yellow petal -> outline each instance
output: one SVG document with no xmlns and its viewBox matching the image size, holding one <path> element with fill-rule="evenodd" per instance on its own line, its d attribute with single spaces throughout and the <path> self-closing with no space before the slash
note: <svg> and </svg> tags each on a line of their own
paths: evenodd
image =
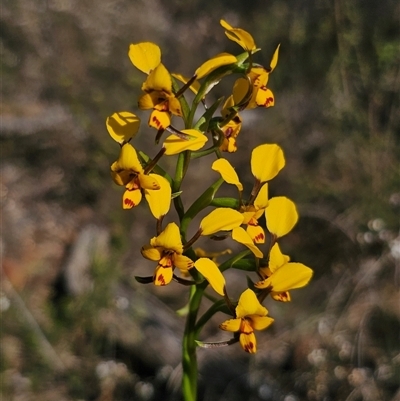
<svg viewBox="0 0 400 401">
<path fill-rule="evenodd" d="M 159 47 L 155 44 L 150 42 L 144 42 L 136 44 L 130 44 L 129 50 L 128 54 L 130 59 L 134 66 L 144 73 L 148 74 L 161 63 L 161 51 Z"/>
<path fill-rule="evenodd" d="M 168 100 L 168 108 L 171 113 L 177 116 L 182 116 L 182 110 L 179 99 L 178 100 L 175 96 L 171 96 Z"/>
<path fill-rule="evenodd" d="M 109 133 L 112 138 L 117 142 L 121 144 L 127 142 L 135 136 L 139 129 L 140 125 L 140 119 L 134 114 L 129 112 L 123 111 L 112 114 L 106 120 L 106 126 Z"/>
<path fill-rule="evenodd" d="M 157 177 L 155 177 L 153 173 L 153 175 L 149 175 L 141 174 L 137 177 L 139 178 L 140 186 L 141 188 L 146 189 L 155 190 L 159 190 L 160 188 Z"/>
<path fill-rule="evenodd" d="M 163 145 L 166 149 L 165 154 L 168 155 L 174 155 L 182 152 L 186 150 L 191 150 L 193 151 L 201 149 L 207 141 L 208 139 L 207 137 L 198 131 L 193 129 L 187 129 L 180 131 L 191 136 L 192 137 L 188 139 L 184 139 L 174 134 L 173 134 L 166 138 Z"/>
<path fill-rule="evenodd" d="M 265 86 L 261 86 L 260 88 L 259 86 L 256 96 L 256 102 L 257 106 L 266 108 L 274 106 L 274 96 L 271 90 L 269 89 Z"/>
<path fill-rule="evenodd" d="M 261 188 L 254 202 L 254 205 L 258 210 L 267 208 L 268 202 L 268 183 L 265 183 Z"/>
<path fill-rule="evenodd" d="M 248 225 L 246 229 L 246 231 L 249 235 L 252 240 L 255 244 L 261 244 L 265 243 L 265 235 L 264 231 L 262 227 L 258 225 Z"/>
<path fill-rule="evenodd" d="M 247 93 L 249 89 L 249 83 L 247 79 L 243 78 L 238 78 L 235 82 L 233 89 L 233 96 L 234 104 L 240 104 L 247 94 Z"/>
<path fill-rule="evenodd" d="M 171 120 L 170 113 L 166 111 L 153 110 L 150 116 L 148 124 L 152 127 L 158 130 L 164 130 L 171 124 Z"/>
<path fill-rule="evenodd" d="M 285 165 L 285 161 L 282 149 L 278 145 L 274 144 L 264 144 L 260 145 L 253 149 L 251 159 L 251 166 L 252 174 L 261 182 L 266 182 L 274 178 Z"/>
<path fill-rule="evenodd" d="M 161 234 L 155 238 L 155 241 L 150 243 L 154 246 L 161 246 L 167 250 L 171 250 L 176 252 L 182 255 L 183 249 L 180 234 L 179 228 L 176 223 L 169 223 Z"/>
<path fill-rule="evenodd" d="M 172 76 L 185 84 L 191 79 L 180 74 L 176 73 L 171 73 Z M 190 91 L 191 89 L 193 93 L 197 94 L 200 88 L 200 82 L 196 80 L 190 85 Z"/>
<path fill-rule="evenodd" d="M 238 305 L 236 308 L 236 318 L 243 318 L 250 315 L 266 316 L 268 313 L 267 309 L 261 305 L 257 298 L 255 293 L 250 289 L 246 289 L 241 295 L 239 299 Z"/>
<path fill-rule="evenodd" d="M 273 292 L 283 292 L 302 287 L 308 284 L 314 272 L 308 267 L 300 263 L 287 263 L 287 264 L 278 269 L 267 279 L 255 284 L 255 288 L 271 288 Z"/>
<path fill-rule="evenodd" d="M 143 169 L 138 158 L 136 151 L 133 146 L 128 143 L 123 145 L 121 149 L 119 158 L 117 161 L 117 166 L 115 166 L 116 171 L 117 169 L 124 170 L 130 170 L 140 174 L 143 173 Z"/>
<path fill-rule="evenodd" d="M 223 142 L 220 147 L 220 150 L 226 152 L 233 153 L 237 151 L 237 148 L 236 139 L 232 137 L 231 137 L 227 139 L 225 138 L 223 141 Z"/>
<path fill-rule="evenodd" d="M 199 258 L 194 264 L 195 268 L 199 271 L 210 284 L 215 291 L 222 296 L 224 296 L 225 279 L 223 275 L 214 262 L 207 258 Z"/>
<path fill-rule="evenodd" d="M 261 258 L 264 256 L 263 255 L 259 248 L 255 245 L 254 244 L 252 239 L 248 233 L 241 227 L 237 227 L 232 230 L 232 239 L 244 245 L 250 249 L 257 258 Z"/>
<path fill-rule="evenodd" d="M 259 316 L 256 315 L 246 318 L 251 320 L 251 326 L 256 330 L 263 330 L 270 326 L 274 321 L 274 319 L 266 316 Z"/>
<path fill-rule="evenodd" d="M 225 321 L 219 325 L 219 328 L 223 330 L 232 332 L 236 332 L 240 330 L 241 323 L 241 319 L 230 319 Z"/>
<path fill-rule="evenodd" d="M 132 180 L 133 176 L 133 172 L 129 170 L 121 170 L 120 165 L 119 167 L 118 160 L 111 165 L 111 174 L 112 178 L 116 184 L 122 186 L 126 185 Z"/>
<path fill-rule="evenodd" d="M 156 91 L 165 92 L 168 94 L 172 94 L 172 82 L 171 77 L 168 71 L 164 65 L 161 62 L 149 75 L 145 81 L 142 86 L 142 90 L 147 92 Z"/>
<path fill-rule="evenodd" d="M 173 269 L 170 267 L 165 267 L 158 265 L 155 271 L 153 281 L 154 279 L 154 284 L 158 286 L 164 286 L 170 283 L 172 279 L 173 275 Z"/>
<path fill-rule="evenodd" d="M 256 50 L 256 46 L 253 38 L 248 32 L 242 29 L 238 28 L 234 28 L 224 20 L 220 20 L 220 24 L 226 29 L 225 33 L 229 39 L 239 44 L 244 50 L 251 51 Z"/>
<path fill-rule="evenodd" d="M 221 26 L 227 30 L 235 29 L 228 23 L 228 22 L 222 19 L 220 21 Z"/>
<path fill-rule="evenodd" d="M 255 353 L 256 351 L 256 338 L 254 332 L 252 332 L 248 334 L 244 333 L 241 333 L 240 336 L 239 340 L 242 347 L 246 352 L 251 353 Z"/>
<path fill-rule="evenodd" d="M 261 69 L 261 71 L 258 75 L 257 73 L 253 75 L 250 73 L 253 77 L 253 84 L 255 88 L 265 87 L 267 85 L 269 78 L 269 74 L 265 69 Z"/>
<path fill-rule="evenodd" d="M 138 105 L 141 110 L 146 110 L 153 109 L 160 101 L 160 92 L 154 91 L 153 92 L 144 94 L 139 98 Z"/>
<path fill-rule="evenodd" d="M 207 75 L 216 69 L 222 66 L 231 64 L 236 63 L 237 60 L 235 56 L 228 53 L 221 53 L 204 62 L 195 72 L 196 77 L 197 75 L 197 79 L 201 79 L 203 77 Z"/>
<path fill-rule="evenodd" d="M 141 253 L 144 258 L 154 261 L 158 261 L 161 259 L 162 255 L 162 253 L 159 248 L 152 247 L 151 245 L 146 245 L 141 248 Z"/>
<path fill-rule="evenodd" d="M 278 62 L 278 58 L 279 52 L 280 44 L 279 44 L 276 49 L 272 58 L 270 65 L 271 71 L 269 72 L 272 72 L 275 68 Z"/>
<path fill-rule="evenodd" d="M 190 269 L 194 266 L 194 262 L 188 257 L 180 254 L 174 254 L 173 257 L 172 256 L 174 266 L 180 269 L 181 270 L 186 271 Z"/>
<path fill-rule="evenodd" d="M 296 207 L 293 201 L 285 197 L 274 197 L 269 200 L 268 206 L 265 210 L 266 219 L 268 231 L 273 234 L 279 238 L 289 233 L 298 221 L 298 215 Z"/>
<path fill-rule="evenodd" d="M 282 253 L 278 244 L 279 243 L 275 243 L 271 249 L 269 257 L 269 263 L 268 267 L 269 267 L 271 273 L 273 273 L 279 268 L 285 264 L 289 262 L 290 259 L 289 256 L 282 254 Z"/>
<path fill-rule="evenodd" d="M 243 191 L 243 186 L 240 182 L 237 174 L 235 170 L 232 166 L 227 159 L 222 158 L 215 160 L 212 165 L 212 169 L 220 173 L 225 182 L 235 185 L 238 189 L 239 191 Z"/>
<path fill-rule="evenodd" d="M 167 214 L 170 208 L 171 200 L 171 187 L 169 182 L 163 177 L 159 175 L 154 174 L 150 174 L 150 177 L 155 178 L 158 182 L 160 189 L 156 190 L 145 189 L 145 197 L 149 205 L 151 212 L 156 219 L 159 219 Z"/>
<path fill-rule="evenodd" d="M 243 220 L 243 215 L 239 212 L 235 210 L 228 208 L 217 208 L 201 220 L 200 227 L 202 231 L 201 235 L 210 235 L 222 230 L 225 231 L 229 231 L 236 227 L 238 227 L 242 224 Z"/>
<path fill-rule="evenodd" d="M 138 189 L 134 189 L 136 190 L 126 190 L 123 195 L 122 203 L 123 209 L 130 209 L 138 205 L 142 199 L 142 195 L 140 190 Z"/>
</svg>

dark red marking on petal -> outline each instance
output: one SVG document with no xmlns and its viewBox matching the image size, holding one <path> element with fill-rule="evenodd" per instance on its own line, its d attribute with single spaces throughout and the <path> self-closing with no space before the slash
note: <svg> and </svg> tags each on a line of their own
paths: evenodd
<svg viewBox="0 0 400 401">
<path fill-rule="evenodd" d="M 268 98 L 267 98 L 264 104 L 265 107 L 267 107 L 271 104 L 273 103 L 273 99 L 274 98 L 270 97 Z"/>
<path fill-rule="evenodd" d="M 157 278 L 158 283 L 162 286 L 165 286 L 166 284 L 166 282 L 164 277 L 161 273 Z"/>
<path fill-rule="evenodd" d="M 152 120 L 154 123 L 158 128 L 159 130 L 161 127 L 161 123 L 155 115 L 154 117 L 153 115 Z"/>
<path fill-rule="evenodd" d="M 263 240 L 264 240 L 265 237 L 263 233 L 259 233 L 261 234 L 258 234 L 255 238 L 256 241 Z"/>
<path fill-rule="evenodd" d="M 233 130 L 231 127 L 229 127 L 225 130 L 224 134 L 226 138 L 230 138 L 231 134 L 232 136 Z"/>
<path fill-rule="evenodd" d="M 133 207 L 135 206 L 134 202 L 130 199 L 129 198 L 125 198 L 124 200 L 124 204 L 129 207 Z"/>
<path fill-rule="evenodd" d="M 250 343 L 246 344 L 244 350 L 245 348 L 245 351 L 250 353 L 254 348 L 254 343 L 252 342 L 248 342 Z"/>
</svg>

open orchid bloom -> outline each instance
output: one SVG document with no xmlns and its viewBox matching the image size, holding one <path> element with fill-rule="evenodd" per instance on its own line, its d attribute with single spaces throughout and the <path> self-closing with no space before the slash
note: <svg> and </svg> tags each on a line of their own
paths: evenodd
<svg viewBox="0 0 400 401">
<path fill-rule="evenodd" d="M 142 198 L 142 189 L 146 189 L 155 191 L 160 189 L 157 174 L 148 175 L 144 174 L 143 168 L 137 156 L 136 150 L 128 142 L 122 146 L 118 160 L 111 165 L 111 172 L 114 182 L 118 185 L 125 186 L 126 190 L 123 195 L 122 205 L 124 209 L 130 209 L 138 205 Z"/>
<path fill-rule="evenodd" d="M 154 284 L 158 286 L 163 286 L 169 284 L 172 280 L 174 268 L 178 268 L 185 273 L 194 266 L 194 262 L 188 257 L 183 255 L 183 247 L 178 226 L 174 223 L 169 223 L 159 236 L 151 238 L 149 245 L 142 247 L 141 252 L 143 256 L 147 259 L 158 262 L 153 279 Z"/>
<path fill-rule="evenodd" d="M 246 96 L 249 90 L 249 85 L 251 85 L 251 97 L 247 102 L 245 106 L 246 109 L 250 109 L 258 107 L 262 107 L 266 108 L 274 106 L 275 100 L 273 93 L 267 86 L 270 74 L 275 68 L 277 64 L 280 45 L 278 45 L 271 60 L 270 67 L 268 70 L 262 67 L 253 67 L 247 75 L 247 79 L 242 77 L 236 80 L 234 87 L 234 96 L 236 104 L 241 102 Z"/>
<path fill-rule="evenodd" d="M 269 257 L 269 262 L 268 267 L 262 268 L 260 269 L 260 273 L 267 278 L 255 284 L 255 287 L 261 289 L 269 288 L 271 292 L 271 297 L 277 301 L 286 302 L 291 300 L 290 295 L 288 291 L 294 289 L 303 287 L 308 284 L 314 272 L 308 267 L 301 263 L 289 262 L 290 258 L 282 253 L 277 243 L 275 243 L 271 250 Z"/>
<path fill-rule="evenodd" d="M 165 130 L 171 123 L 171 114 L 182 117 L 182 109 L 179 101 L 175 96 L 172 89 L 172 80 L 170 74 L 164 65 L 160 62 L 150 73 L 142 86 L 142 90 L 146 93 L 141 96 L 139 100 L 139 108 L 143 110 L 153 109 L 149 121 L 150 126 L 159 130 Z"/>
<path fill-rule="evenodd" d="M 218 326 L 223 330 L 234 332 L 240 332 L 239 339 L 242 348 L 249 353 L 256 353 L 256 338 L 253 330 L 263 330 L 270 326 L 273 323 L 274 319 L 267 316 L 268 314 L 268 310 L 260 304 L 255 294 L 251 289 L 246 289 L 241 295 L 235 311 L 236 313 L 236 318 L 227 320 Z"/>
</svg>

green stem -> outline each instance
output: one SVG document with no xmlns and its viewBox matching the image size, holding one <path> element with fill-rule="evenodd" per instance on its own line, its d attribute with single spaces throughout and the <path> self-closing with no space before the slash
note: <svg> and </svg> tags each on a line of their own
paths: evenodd
<svg viewBox="0 0 400 401">
<path fill-rule="evenodd" d="M 196 349 L 196 331 L 195 329 L 197 316 L 204 291 L 208 284 L 206 281 L 204 283 L 191 287 L 190 293 L 189 308 L 183 339 L 182 360 L 183 373 L 182 382 L 182 387 L 183 397 L 185 401 L 197 401 L 197 389 L 198 371 Z"/>
</svg>

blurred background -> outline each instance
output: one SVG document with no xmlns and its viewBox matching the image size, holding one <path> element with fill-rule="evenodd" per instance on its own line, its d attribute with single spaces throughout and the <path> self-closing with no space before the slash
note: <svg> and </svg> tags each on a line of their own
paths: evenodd
<svg viewBox="0 0 400 401">
<path fill-rule="evenodd" d="M 137 110 L 137 101 L 144 75 L 133 67 L 126 54 L 130 43 L 150 40 L 162 47 L 163 61 L 169 70 L 189 76 L 206 59 L 224 50 L 238 55 L 240 48 L 226 38 L 218 20 L 222 19 L 251 32 L 262 52 L 256 54 L 256 61 L 267 66 L 276 47 L 281 42 L 280 60 L 268 83 L 275 95 L 275 108 L 242 112 L 244 123 L 238 139 L 239 151 L 230 157 L 248 191 L 251 185 L 249 159 L 252 148 L 261 143 L 279 143 L 286 155 L 287 166 L 270 185 L 270 195 L 288 195 L 298 204 L 301 218 L 293 232 L 281 241 L 283 252 L 315 269 L 310 286 L 292 292 L 292 303 L 265 302 L 275 322 L 271 329 L 257 333 L 258 351 L 254 357 L 244 353 L 238 344 L 214 350 L 199 349 L 200 400 L 367 401 L 399 400 L 400 352 L 399 270 L 400 266 L 399 213 L 400 209 L 399 2 L 394 0 L 270 0 L 205 2 L 200 0 L 3 0 L 1 8 L 1 233 L 2 280 L 0 295 L 1 325 L 1 397 L 4 401 L 71 401 L 180 400 L 180 356 L 184 318 L 175 313 L 187 303 L 187 290 L 175 283 L 161 289 L 136 283 L 134 275 L 151 276 L 155 265 L 143 259 L 138 251 L 154 234 L 154 223 L 143 204 L 133 211 L 121 210 L 122 189 L 112 183 L 108 169 L 120 152 L 105 130 L 105 118 L 114 112 L 128 110 L 142 117 L 141 133 L 134 139 L 134 146 L 155 156 L 154 131 L 146 127 L 148 113 Z M 189 172 L 193 188 L 206 187 L 218 177 L 209 170 L 211 159 L 203 159 Z M 221 313 L 206 327 L 201 340 L 216 341 L 230 338 L 216 327 L 227 317 Z M 246 285 L 243 272 L 230 272 L 226 275 L 233 296 L 238 296 Z M 209 101 L 230 92 L 234 79 L 216 88 Z M 162 160 L 167 170 L 173 167 L 174 159 Z M 220 250 L 233 246 L 229 241 L 217 244 Z M 183 194 L 191 192 L 191 185 L 186 183 Z"/>
</svg>

